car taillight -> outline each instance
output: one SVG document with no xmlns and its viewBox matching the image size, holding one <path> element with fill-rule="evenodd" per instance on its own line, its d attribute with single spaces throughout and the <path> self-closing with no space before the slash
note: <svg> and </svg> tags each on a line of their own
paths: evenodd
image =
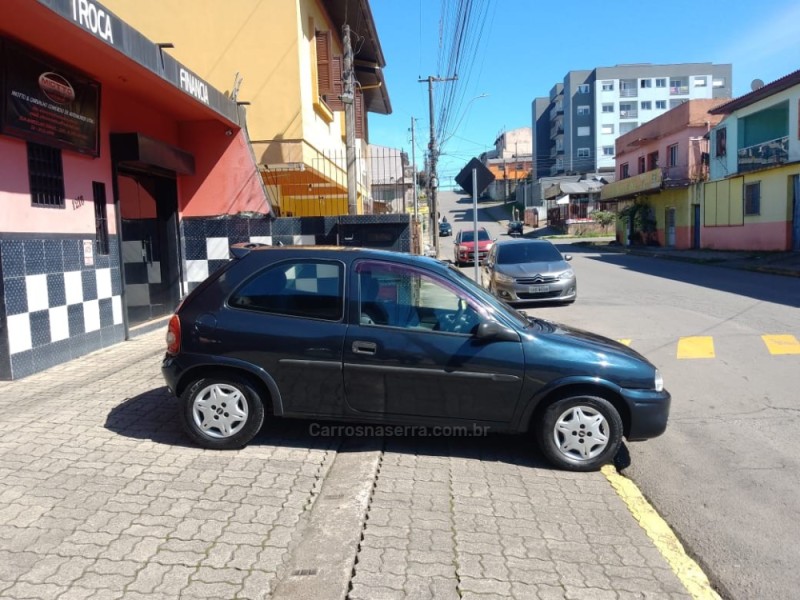
<svg viewBox="0 0 800 600">
<path fill-rule="evenodd" d="M 175 355 L 180 351 L 181 341 L 181 333 L 180 320 L 178 315 L 173 315 L 169 322 L 166 336 L 167 348 L 167 353 Z"/>
</svg>

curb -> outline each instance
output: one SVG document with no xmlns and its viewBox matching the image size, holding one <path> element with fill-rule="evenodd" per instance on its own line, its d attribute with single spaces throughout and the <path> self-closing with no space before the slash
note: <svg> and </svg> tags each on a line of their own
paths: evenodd
<svg viewBox="0 0 800 600">
<path fill-rule="evenodd" d="M 687 555 L 683 546 L 669 526 L 646 499 L 636 485 L 629 479 L 619 473 L 613 465 L 606 465 L 600 470 L 627 506 L 630 512 L 669 564 L 675 574 L 690 594 L 694 600 L 721 600 L 720 596 L 714 591 L 708 578 L 697 563 Z"/>
</svg>

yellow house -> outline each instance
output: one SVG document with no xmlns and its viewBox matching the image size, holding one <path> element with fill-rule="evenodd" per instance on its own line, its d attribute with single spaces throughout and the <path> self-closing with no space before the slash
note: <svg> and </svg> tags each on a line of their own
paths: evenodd
<svg viewBox="0 0 800 600">
<path fill-rule="evenodd" d="M 223 3 L 218 0 L 104 0 L 106 6 L 145 35 L 159 43 L 178 60 L 194 66 L 197 75 L 246 106 L 248 135 L 277 213 L 282 216 L 326 216 L 348 214 L 345 148 L 345 115 L 342 101 L 343 25 L 349 24 L 354 54 L 357 171 L 358 212 L 363 214 L 368 183 L 367 148 L 368 141 L 367 112 L 390 114 L 391 106 L 382 71 L 385 62 L 368 0 L 307 0 L 281 1 L 241 0 Z"/>
<path fill-rule="evenodd" d="M 800 251 L 800 69 L 710 111 L 725 118 L 711 131 L 710 180 L 705 186 L 703 246 L 708 248 L 767 251 Z"/>
</svg>

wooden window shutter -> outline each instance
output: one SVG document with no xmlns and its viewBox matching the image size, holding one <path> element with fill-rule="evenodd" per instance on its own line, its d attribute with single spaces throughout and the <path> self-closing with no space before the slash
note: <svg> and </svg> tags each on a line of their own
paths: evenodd
<svg viewBox="0 0 800 600">
<path fill-rule="evenodd" d="M 357 139 L 366 140 L 366 127 L 363 94 L 360 89 L 355 92 L 355 135 Z"/>
<path fill-rule="evenodd" d="M 321 98 L 331 94 L 333 78 L 332 74 L 333 68 L 332 62 L 331 41 L 331 31 L 317 31 L 315 35 L 316 44 L 318 87 L 318 93 Z"/>
<path fill-rule="evenodd" d="M 342 68 L 343 60 L 343 56 L 334 56 L 331 61 L 332 65 L 332 79 L 331 92 L 325 95 L 325 102 L 333 111 L 340 111 L 344 110 L 344 104 L 340 98 L 344 91 L 343 86 Z"/>
</svg>

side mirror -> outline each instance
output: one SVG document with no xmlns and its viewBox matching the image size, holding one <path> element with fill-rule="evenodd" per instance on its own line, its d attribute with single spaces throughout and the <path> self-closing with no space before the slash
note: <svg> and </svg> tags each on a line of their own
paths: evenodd
<svg viewBox="0 0 800 600">
<path fill-rule="evenodd" d="M 474 336 L 479 339 L 488 341 L 493 340 L 519 342 L 520 340 L 519 335 L 513 330 L 505 326 L 494 320 L 488 320 L 480 323 L 477 328 Z"/>
<path fill-rule="evenodd" d="M 564 255 L 564 259 L 567 261 L 571 261 L 572 259 L 572 255 Z"/>
</svg>

